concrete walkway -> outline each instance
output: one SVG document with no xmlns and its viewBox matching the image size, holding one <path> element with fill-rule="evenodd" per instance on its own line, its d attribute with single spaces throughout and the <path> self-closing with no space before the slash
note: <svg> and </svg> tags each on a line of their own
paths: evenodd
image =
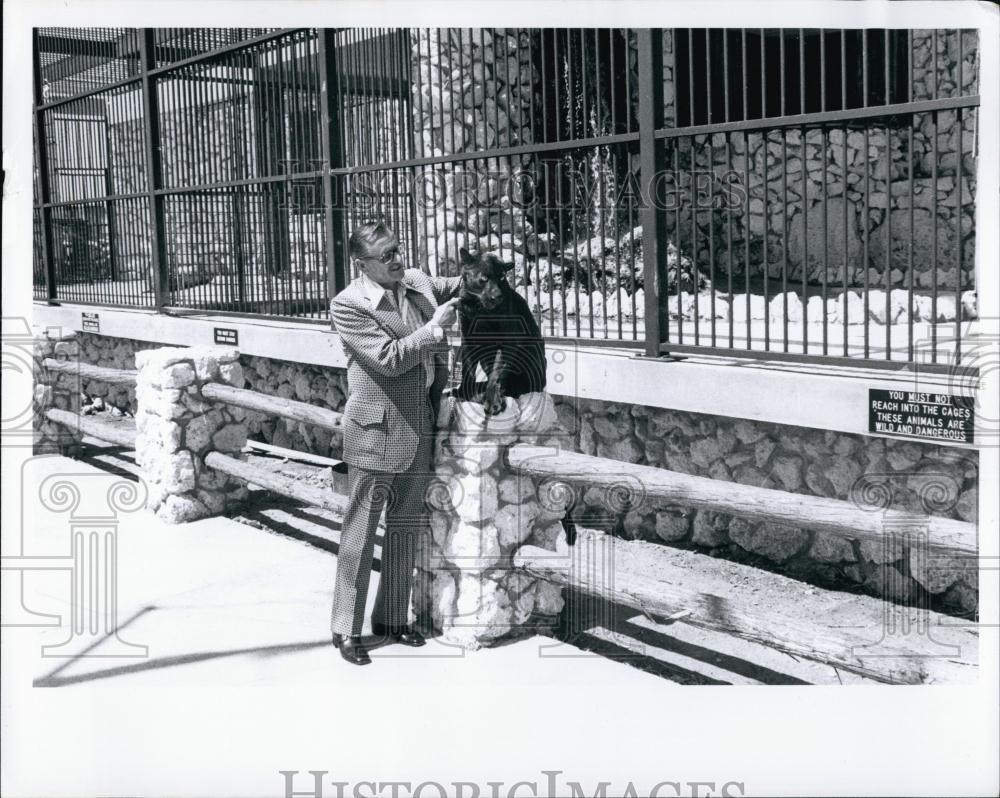
<svg viewBox="0 0 1000 798">
<path fill-rule="evenodd" d="M 348 666 L 329 643 L 328 618 L 335 575 L 339 523 L 335 517 L 318 510 L 276 501 L 260 492 L 241 520 L 217 518 L 175 526 L 166 525 L 144 510 L 119 514 L 118 620 L 120 640 L 149 647 L 146 656 L 109 658 L 101 655 L 115 645 L 80 634 L 62 652 L 80 656 L 55 658 L 38 655 L 32 682 L 39 687 L 73 688 L 89 684 L 126 684 L 130 686 L 306 684 L 332 689 L 369 686 L 373 679 L 447 686 L 457 678 L 498 685 L 517 673 L 517 682 L 576 684 L 647 682 L 656 689 L 678 684 L 835 684 L 860 681 L 859 677 L 742 640 L 676 623 L 664 626 L 624 608 L 594 607 L 592 617 L 578 620 L 571 645 L 548 636 L 528 635 L 499 647 L 468 653 L 435 639 L 419 650 L 390 645 L 371 652 L 375 663 L 366 669 Z M 131 453 L 97 445 L 81 462 L 53 456 L 30 460 L 24 479 L 42 485 L 47 478 L 63 474 L 87 496 L 102 497 L 113 482 L 132 478 Z M 61 626 L 35 630 L 39 647 L 69 640 L 70 590 L 68 571 L 33 572 L 24 577 L 25 607 L 63 618 Z M 25 554 L 69 555 L 71 516 L 38 508 L 27 530 Z M 368 614 L 376 592 L 377 572 L 370 587 Z"/>
<path fill-rule="evenodd" d="M 120 640 L 149 647 L 143 656 L 107 658 L 113 639 L 72 637 L 67 657 L 43 656 L 41 646 L 70 639 L 71 585 L 69 571 L 4 572 L 4 618 L 43 624 L 45 612 L 63 619 L 60 626 L 3 628 L 5 795 L 281 796 L 291 794 L 282 771 L 294 771 L 292 788 L 299 795 L 390 795 L 363 786 L 362 781 L 506 780 L 501 796 L 520 778 L 537 781 L 544 796 L 545 772 L 564 773 L 558 795 L 570 794 L 564 779 L 577 779 L 591 795 L 600 781 L 614 781 L 609 796 L 633 781 L 642 795 L 662 779 L 746 781 L 748 794 L 776 794 L 777 781 L 800 795 L 816 771 L 806 768 L 789 775 L 772 758 L 826 756 L 824 744 L 841 715 L 830 714 L 852 698 L 869 702 L 876 691 L 699 690 L 677 689 L 680 684 L 840 684 L 860 679 L 751 643 L 676 623 L 667 627 L 617 607 L 568 645 L 540 635 L 467 655 L 433 641 L 418 651 L 392 646 L 375 651 L 371 667 L 349 666 L 327 640 L 328 615 L 336 566 L 337 523 L 312 509 L 262 504 L 247 514 L 259 527 L 224 518 L 168 527 L 143 510 L 119 513 L 118 619 Z M 108 448 L 76 462 L 55 456 L 34 458 L 4 479 L 20 479 L 24 509 L 21 542 L 5 528 L 4 567 L 49 557 L 66 564 L 72 535 L 70 514 L 40 507 L 55 480 L 78 486 L 81 498 L 76 515 L 97 516 L 109 486 L 129 471 L 131 455 Z M 763 724 L 783 696 L 794 711 L 796 735 L 775 750 Z M 889 758 L 899 778 L 929 778 L 934 756 Z M 858 715 L 845 715 L 857 739 L 842 739 L 859 750 L 881 750 Z M 317 794 L 309 770 L 321 771 L 324 788 Z M 951 735 L 954 745 L 966 750 L 966 735 Z M 912 702 L 912 692 L 893 690 L 890 694 Z M 742 753 L 721 763 L 720 750 Z M 431 788 L 421 795 L 455 794 Z"/>
</svg>

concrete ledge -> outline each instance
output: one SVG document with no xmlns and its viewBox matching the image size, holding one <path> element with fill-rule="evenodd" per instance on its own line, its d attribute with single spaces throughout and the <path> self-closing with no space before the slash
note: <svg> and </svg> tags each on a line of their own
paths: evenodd
<svg viewBox="0 0 1000 798">
<path fill-rule="evenodd" d="M 971 378 L 859 367 L 847 367 L 694 355 L 681 360 L 654 360 L 638 357 L 638 350 L 547 339 L 549 392 L 557 395 L 643 405 L 811 428 L 859 434 L 868 434 L 868 388 L 932 391 L 972 395 L 975 389 Z M 176 314 L 88 305 L 35 303 L 34 322 L 40 325 L 83 332 L 82 313 L 99 313 L 99 335 L 156 342 L 172 346 L 215 345 L 214 328 L 236 329 L 241 354 L 337 368 L 346 368 L 347 359 L 337 335 L 327 324 L 196 313 Z M 942 445 L 977 448 L 945 441 L 934 441 Z"/>
</svg>

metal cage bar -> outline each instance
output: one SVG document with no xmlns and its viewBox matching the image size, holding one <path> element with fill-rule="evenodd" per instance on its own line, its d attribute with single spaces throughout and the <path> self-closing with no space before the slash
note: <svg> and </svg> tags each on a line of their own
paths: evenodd
<svg viewBox="0 0 1000 798">
<path fill-rule="evenodd" d="M 901 366 L 914 362 L 928 341 L 932 363 L 961 358 L 971 235 L 962 225 L 975 184 L 977 81 L 967 79 L 968 32 L 795 29 L 604 30 L 600 29 L 45 29 L 35 31 L 36 227 L 35 297 L 48 300 L 213 310 L 323 321 L 327 302 L 351 277 L 346 250 L 348 228 L 363 219 L 383 218 L 396 229 L 410 263 L 440 274 L 456 270 L 459 247 L 488 247 L 516 263 L 513 280 L 548 335 L 610 345 L 641 344 L 647 355 L 687 351 L 728 352 L 747 357 L 843 358 Z M 532 205 L 515 207 L 488 180 L 527 185 Z M 725 204 L 735 188 L 743 191 L 742 202 Z M 952 61 L 940 63 L 939 42 Z M 916 47 L 930 54 L 916 64 Z"/>
</svg>

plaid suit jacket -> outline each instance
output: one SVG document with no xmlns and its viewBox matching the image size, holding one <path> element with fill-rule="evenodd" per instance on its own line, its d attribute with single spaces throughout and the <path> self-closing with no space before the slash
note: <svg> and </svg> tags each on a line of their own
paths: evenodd
<svg viewBox="0 0 1000 798">
<path fill-rule="evenodd" d="M 331 316 L 348 358 L 348 396 L 344 411 L 344 460 L 350 465 L 370 470 L 397 473 L 405 472 L 413 462 L 420 435 L 431 435 L 434 431 L 428 420 L 436 417 L 442 392 L 448 380 L 447 344 L 436 340 L 430 329 L 422 327 L 411 334 L 398 312 L 384 295 L 375 307 L 358 280 L 354 280 L 331 301 Z M 456 295 L 461 285 L 461 278 L 433 278 L 416 269 L 407 269 L 402 280 L 409 301 L 414 305 L 425 322 L 431 318 L 438 305 Z M 429 346 L 435 350 L 435 374 L 431 389 L 427 389 L 423 354 Z"/>
</svg>

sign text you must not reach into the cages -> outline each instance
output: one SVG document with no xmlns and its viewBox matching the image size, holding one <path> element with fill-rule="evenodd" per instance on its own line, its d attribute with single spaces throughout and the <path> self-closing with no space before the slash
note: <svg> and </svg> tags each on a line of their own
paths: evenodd
<svg viewBox="0 0 1000 798">
<path fill-rule="evenodd" d="M 913 437 L 973 443 L 974 416 L 971 398 L 959 395 L 877 389 L 869 389 L 869 432 Z"/>
</svg>

